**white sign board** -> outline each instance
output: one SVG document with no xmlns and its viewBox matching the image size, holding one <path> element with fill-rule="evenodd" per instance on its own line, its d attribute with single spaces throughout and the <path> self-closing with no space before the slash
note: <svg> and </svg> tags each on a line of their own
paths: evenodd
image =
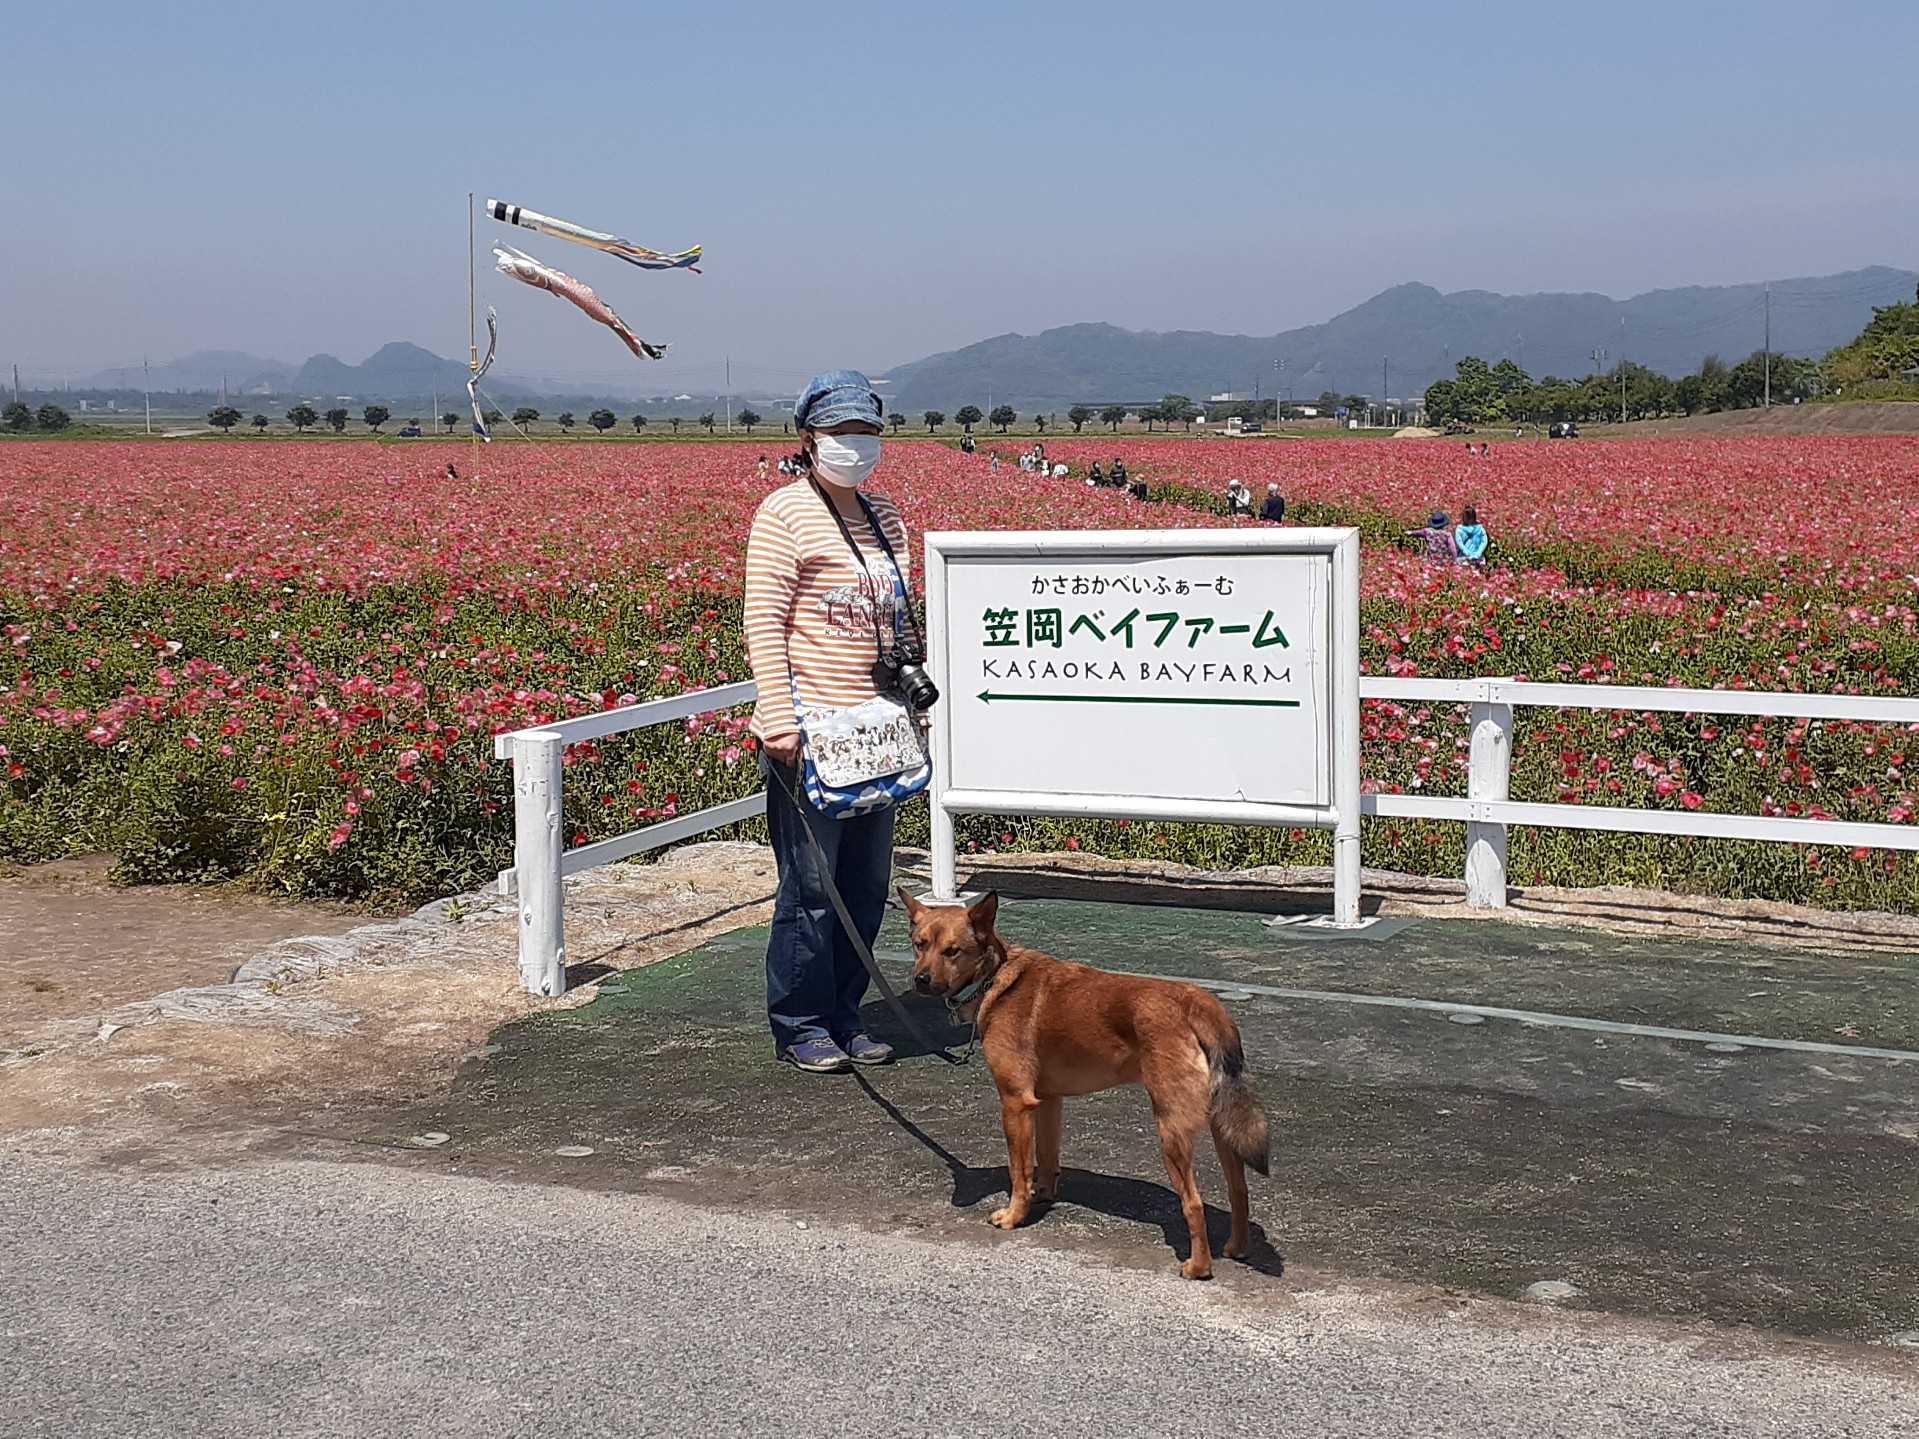
<svg viewBox="0 0 1919 1439">
<path fill-rule="evenodd" d="M 1147 555 L 1115 553 L 1031 559 L 1007 557 L 948 562 L 944 615 L 947 649 L 941 684 L 953 729 L 948 783 L 959 790 L 1055 791 L 1091 795 L 1261 801 L 1323 807 L 1331 803 L 1331 739 L 1327 665 L 1330 643 L 1330 555 Z"/>
<path fill-rule="evenodd" d="M 1356 531 L 1249 527 L 1213 530 L 932 533 L 926 536 L 930 668 L 943 696 L 935 710 L 933 808 L 934 893 L 950 898 L 954 882 L 953 815 L 960 813 L 1043 814 L 1325 827 L 1335 830 L 1336 914 L 1344 923 L 1358 916 L 1358 603 Z"/>
</svg>

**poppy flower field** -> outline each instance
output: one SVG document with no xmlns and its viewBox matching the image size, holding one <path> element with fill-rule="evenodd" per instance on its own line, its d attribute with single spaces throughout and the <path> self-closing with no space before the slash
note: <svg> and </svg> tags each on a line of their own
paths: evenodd
<svg viewBox="0 0 1919 1439">
<path fill-rule="evenodd" d="M 234 877 L 288 893 L 419 899 L 489 881 L 511 856 L 511 785 L 491 746 L 497 731 L 747 677 L 738 624 L 745 530 L 763 493 L 750 445 L 290 445 L 218 442 L 11 443 L 0 448 L 0 859 L 110 851 L 128 880 Z M 911 528 L 1170 527 L 1230 524 L 1213 503 L 1230 479 L 1281 486 L 1293 520 L 1363 526 L 1363 662 L 1369 671 L 1911 695 L 1919 674 L 1919 439 L 1872 437 L 1499 444 L 1483 459 L 1448 441 L 1203 442 L 1088 435 L 1047 444 L 1075 473 L 1059 481 L 987 462 L 937 443 L 890 441 L 875 485 L 900 500 Z M 1919 733 L 1891 726 L 1646 714 L 1527 711 L 1514 751 L 1514 798 L 1919 824 Z M 1848 906 L 1919 909 L 1913 860 L 1888 852 L 1517 830 L 1510 869 L 1518 883 L 1640 884 Z M 742 710 L 576 747 L 567 756 L 568 839 L 580 843 L 749 792 L 758 782 Z M 1220 866 L 1324 860 L 1321 834 L 980 818 L 961 827 L 966 848 L 1083 849 Z M 1458 708 L 1368 703 L 1362 723 L 1365 783 L 1386 790 L 1463 793 L 1466 737 Z M 1369 820 L 1368 864 L 1457 876 L 1461 827 Z M 1400 531 L 1473 503 L 1495 538 L 1485 570 L 1428 564 Z M 1085 486 L 1079 472 L 1118 453 L 1153 486 L 1151 502 Z M 902 814 L 902 841 L 924 840 L 924 807 Z"/>
</svg>

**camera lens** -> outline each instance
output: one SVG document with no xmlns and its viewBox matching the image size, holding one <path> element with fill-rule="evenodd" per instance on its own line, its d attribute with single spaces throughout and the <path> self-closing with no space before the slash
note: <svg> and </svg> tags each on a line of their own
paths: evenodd
<svg viewBox="0 0 1919 1439">
<path fill-rule="evenodd" d="M 909 704 L 916 710 L 926 711 L 939 701 L 939 691 L 924 669 L 917 665 L 901 665 L 899 672 L 899 679 L 902 691 Z"/>
</svg>

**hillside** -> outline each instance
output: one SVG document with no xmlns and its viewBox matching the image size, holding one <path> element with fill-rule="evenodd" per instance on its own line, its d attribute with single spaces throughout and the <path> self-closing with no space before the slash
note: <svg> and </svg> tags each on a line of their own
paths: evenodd
<svg viewBox="0 0 1919 1439">
<path fill-rule="evenodd" d="M 1075 324 L 1028 336 L 1010 333 L 896 367 L 887 373 L 900 409 L 1006 402 L 1025 407 L 1153 400 L 1170 391 L 1199 397 L 1225 390 L 1271 394 L 1277 377 L 1282 391 L 1307 400 L 1325 390 L 1379 395 L 1384 358 L 1392 396 L 1418 395 L 1465 354 L 1516 359 L 1533 375 L 1581 376 L 1593 370 L 1592 351 L 1603 347 L 1610 363 L 1623 355 L 1667 374 L 1688 373 L 1709 353 L 1742 358 L 1763 343 L 1766 300 L 1764 284 L 1659 290 L 1620 300 L 1592 292 L 1509 296 L 1486 291 L 1441 292 L 1427 284 L 1400 284 L 1323 323 L 1264 337 L 1192 331 L 1134 332 L 1108 324 Z M 1875 307 L 1911 297 L 1918 274 L 1884 266 L 1833 275 L 1772 281 L 1772 340 L 1779 353 L 1816 356 L 1855 338 Z M 1274 360 L 1286 362 L 1282 379 Z"/>
</svg>

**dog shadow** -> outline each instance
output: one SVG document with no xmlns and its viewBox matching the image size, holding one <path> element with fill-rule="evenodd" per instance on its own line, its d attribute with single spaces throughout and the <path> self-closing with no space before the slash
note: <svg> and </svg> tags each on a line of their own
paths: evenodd
<svg viewBox="0 0 1919 1439">
<path fill-rule="evenodd" d="M 1068 1167 L 1061 1170 L 1059 1198 L 1035 1205 L 1029 1227 L 1057 1207 L 1075 1207 L 1124 1221 L 1157 1226 L 1167 1247 L 1182 1262 L 1190 1256 L 1191 1245 L 1179 1197 L 1166 1185 Z M 968 1166 L 908 1118 L 860 1073 L 853 1076 L 869 1099 L 887 1115 L 889 1119 L 947 1166 L 953 1179 L 952 1208 L 970 1209 L 991 1197 L 1011 1193 L 1007 1166 Z M 1248 1254 L 1233 1261 L 1269 1277 L 1283 1277 L 1285 1258 L 1272 1244 L 1261 1224 L 1250 1223 Z M 1231 1232 L 1230 1214 L 1207 1203 L 1205 1211 L 1208 1240 L 1214 1256 L 1220 1256 Z"/>
</svg>

